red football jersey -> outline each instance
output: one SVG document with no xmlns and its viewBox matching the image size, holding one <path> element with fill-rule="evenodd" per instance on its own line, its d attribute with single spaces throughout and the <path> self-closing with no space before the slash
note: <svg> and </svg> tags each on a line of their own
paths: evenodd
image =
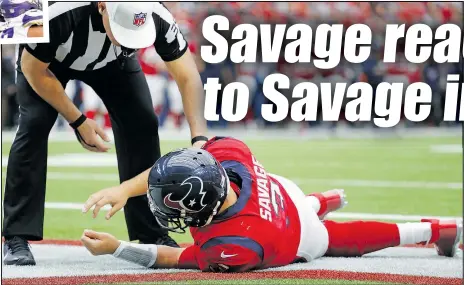
<svg viewBox="0 0 464 285">
<path fill-rule="evenodd" d="M 194 240 L 194 245 L 187 248 L 183 254 L 195 259 L 199 268 L 204 271 L 226 271 L 233 272 L 287 265 L 296 260 L 296 255 L 300 240 L 300 222 L 296 207 L 279 182 L 269 176 L 264 168 L 256 159 L 244 142 L 231 138 L 215 137 L 205 144 L 204 148 L 213 155 L 224 168 L 237 174 L 241 181 L 236 184 L 232 183 L 232 187 L 238 195 L 238 199 L 236 203 L 225 211 L 215 217 L 210 225 L 199 228 L 190 228 L 191 233 Z"/>
</svg>

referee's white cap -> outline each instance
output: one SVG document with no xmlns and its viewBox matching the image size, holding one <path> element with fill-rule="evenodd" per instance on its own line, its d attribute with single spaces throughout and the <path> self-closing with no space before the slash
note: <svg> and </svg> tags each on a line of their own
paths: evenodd
<svg viewBox="0 0 464 285">
<path fill-rule="evenodd" d="M 148 47 L 154 44 L 156 37 L 156 30 L 152 15 L 154 8 L 153 2 L 106 2 L 106 6 L 109 18 L 110 27 L 114 37 L 122 46 L 133 49 L 139 49 Z"/>
</svg>

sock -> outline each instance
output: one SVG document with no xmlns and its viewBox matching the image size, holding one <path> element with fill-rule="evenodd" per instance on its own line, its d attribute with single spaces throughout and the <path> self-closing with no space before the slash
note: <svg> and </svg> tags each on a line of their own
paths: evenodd
<svg viewBox="0 0 464 285">
<path fill-rule="evenodd" d="M 314 210 L 316 211 L 319 218 L 322 219 L 330 212 L 336 209 L 338 206 L 334 205 L 334 200 L 330 199 L 329 199 L 321 193 L 314 193 L 307 196 L 307 198 L 310 202 Z"/>
<path fill-rule="evenodd" d="M 397 225 L 393 223 L 389 223 L 370 221 L 336 222 L 327 220 L 324 223 L 328 231 L 329 239 L 329 245 L 325 256 L 330 256 L 351 257 L 358 256 L 383 249 L 400 245 L 400 233 Z"/>
<path fill-rule="evenodd" d="M 399 232 L 400 238 L 400 245 L 407 245 L 420 243 L 425 242 L 429 242 L 432 237 L 432 230 L 431 223 L 427 222 L 421 223 L 401 223 L 397 224 Z"/>
</svg>

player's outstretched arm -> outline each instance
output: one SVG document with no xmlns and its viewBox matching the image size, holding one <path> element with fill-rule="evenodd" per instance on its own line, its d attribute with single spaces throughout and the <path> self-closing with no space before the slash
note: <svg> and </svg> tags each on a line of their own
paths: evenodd
<svg viewBox="0 0 464 285">
<path fill-rule="evenodd" d="M 124 207 L 127 202 L 128 198 L 145 195 L 148 189 L 147 183 L 149 174 L 151 167 L 132 179 L 128 180 L 117 186 L 104 189 L 90 195 L 83 207 L 82 212 L 87 213 L 94 205 L 93 215 L 94 219 L 97 216 L 101 208 L 106 205 L 112 205 L 106 216 L 106 219 L 110 219 L 114 214 Z"/>
<path fill-rule="evenodd" d="M 81 238 L 83 244 L 94 256 L 110 254 L 118 258 L 149 268 L 168 268 L 191 269 L 197 268 L 196 264 L 194 264 L 183 262 L 179 262 L 182 254 L 185 250 L 184 248 L 176 248 L 165 246 L 150 244 L 136 244 L 118 240 L 113 236 L 107 233 L 96 232 L 89 230 L 85 230 Z"/>
</svg>

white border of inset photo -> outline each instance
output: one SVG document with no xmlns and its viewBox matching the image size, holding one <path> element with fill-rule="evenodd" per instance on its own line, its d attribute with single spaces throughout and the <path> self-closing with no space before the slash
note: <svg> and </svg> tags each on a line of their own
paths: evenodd
<svg viewBox="0 0 464 285">
<path fill-rule="evenodd" d="M 13 44 L 34 43 L 44 43 L 49 42 L 49 25 L 48 0 L 41 0 L 42 4 L 43 16 L 43 37 L 38 37 L 20 38 L 16 38 L 0 39 L 0 45 L 7 44 Z"/>
</svg>

